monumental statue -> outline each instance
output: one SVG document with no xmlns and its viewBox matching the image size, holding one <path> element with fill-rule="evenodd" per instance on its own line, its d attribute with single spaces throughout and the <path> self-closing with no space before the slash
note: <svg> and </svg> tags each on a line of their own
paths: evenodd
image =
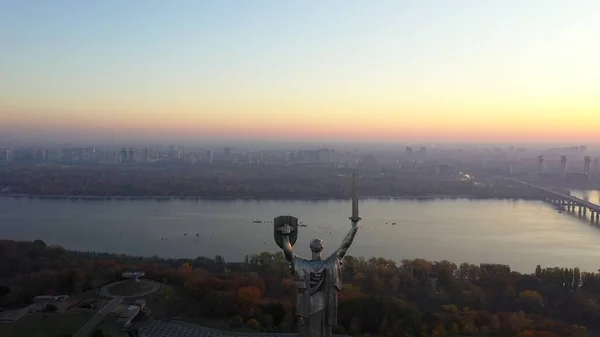
<svg viewBox="0 0 600 337">
<path fill-rule="evenodd" d="M 342 260 L 353 240 L 357 232 L 360 219 L 358 215 L 358 176 L 355 172 L 352 177 L 352 204 L 351 229 L 344 239 L 341 245 L 333 254 L 326 258 L 322 259 L 322 253 L 324 246 L 323 240 L 317 238 L 310 241 L 310 248 L 312 252 L 312 259 L 306 259 L 294 254 L 293 249 L 298 233 L 298 219 L 291 216 L 281 216 L 274 219 L 274 232 L 275 240 L 279 247 L 283 249 L 285 257 L 290 263 L 290 269 L 294 279 L 294 284 L 297 290 L 296 314 L 298 321 L 298 331 L 300 337 L 331 337 L 331 327 L 337 324 L 338 293 L 342 288 L 341 272 Z"/>
</svg>

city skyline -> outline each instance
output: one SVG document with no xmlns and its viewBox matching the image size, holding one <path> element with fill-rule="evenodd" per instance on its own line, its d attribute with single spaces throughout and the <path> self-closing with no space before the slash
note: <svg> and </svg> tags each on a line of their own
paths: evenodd
<svg viewBox="0 0 600 337">
<path fill-rule="evenodd" d="M 107 141 L 115 133 L 120 140 L 170 140 L 175 141 L 232 140 L 412 142 L 563 143 L 600 143 L 600 132 L 595 128 L 600 122 L 600 47 L 593 38 L 600 33 L 600 22 L 593 17 L 600 11 L 600 2 L 582 0 L 568 3 L 558 1 L 483 3 L 474 1 L 446 2 L 383 1 L 372 3 L 354 1 L 304 2 L 178 2 L 177 7 L 150 0 L 141 5 L 111 1 L 84 4 L 73 1 L 27 2 L 8 1 L 0 5 L 0 39 L 7 52 L 0 54 L 0 138 L 11 140 L 41 139 Z"/>
</svg>

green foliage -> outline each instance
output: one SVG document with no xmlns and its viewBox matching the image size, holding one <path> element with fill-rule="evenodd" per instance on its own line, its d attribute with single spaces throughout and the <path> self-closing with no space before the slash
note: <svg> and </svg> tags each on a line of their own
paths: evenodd
<svg viewBox="0 0 600 337">
<path fill-rule="evenodd" d="M 584 326 L 574 325 L 567 329 L 567 337 L 588 337 L 589 335 L 588 331 L 587 330 Z"/>
<path fill-rule="evenodd" d="M 95 329 L 94 330 L 92 334 L 92 337 L 105 337 L 105 335 L 102 329 L 97 328 Z"/>
<path fill-rule="evenodd" d="M 261 328 L 261 324 L 255 319 L 253 318 L 248 320 L 247 325 L 251 328 L 255 330 L 260 330 Z"/>
<path fill-rule="evenodd" d="M 348 333 L 346 329 L 342 326 L 338 325 L 336 325 L 332 327 L 332 332 L 333 334 L 346 335 Z"/>
<path fill-rule="evenodd" d="M 239 315 L 235 315 L 237 316 L 234 316 L 231 324 L 232 327 L 240 327 L 244 325 L 243 317 Z"/>
</svg>

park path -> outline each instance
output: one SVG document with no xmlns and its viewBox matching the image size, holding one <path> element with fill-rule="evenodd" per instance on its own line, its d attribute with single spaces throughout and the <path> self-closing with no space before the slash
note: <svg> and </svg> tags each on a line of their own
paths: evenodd
<svg viewBox="0 0 600 337">
<path fill-rule="evenodd" d="M 104 318 L 118 306 L 124 298 L 122 297 L 115 297 L 103 307 L 83 326 L 72 336 L 75 337 L 88 337 L 91 333 L 95 326 L 101 322 Z"/>
</svg>

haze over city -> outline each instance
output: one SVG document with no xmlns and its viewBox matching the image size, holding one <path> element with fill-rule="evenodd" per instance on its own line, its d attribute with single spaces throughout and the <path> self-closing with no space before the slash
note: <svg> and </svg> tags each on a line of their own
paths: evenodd
<svg viewBox="0 0 600 337">
<path fill-rule="evenodd" d="M 0 336 L 5 337 L 289 337 L 471 336 L 476 337 L 600 337 L 600 0 L 483 1 L 479 0 L 177 1 L 0 0 Z"/>
<path fill-rule="evenodd" d="M 168 141 L 239 140 L 396 142 L 571 143 L 600 141 L 600 86 L 599 1 L 513 1 L 491 2 L 469 1 L 374 1 L 280 2 L 276 1 L 228 2 L 179 1 L 176 5 L 158 1 L 133 2 L 107 1 L 87 3 L 72 1 L 4 1 L 0 6 L 0 75 L 0 137 L 4 141 L 109 141 L 114 138 L 125 141 Z"/>
</svg>

